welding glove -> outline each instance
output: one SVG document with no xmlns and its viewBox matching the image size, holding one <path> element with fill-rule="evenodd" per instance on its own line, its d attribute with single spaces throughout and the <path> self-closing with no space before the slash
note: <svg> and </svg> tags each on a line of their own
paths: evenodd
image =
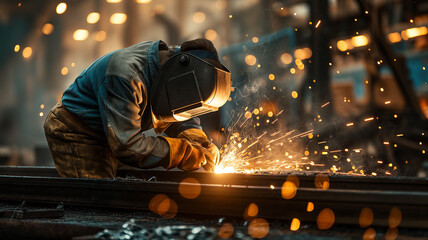
<svg viewBox="0 0 428 240">
<path fill-rule="evenodd" d="M 214 171 L 215 166 L 219 165 L 220 163 L 220 154 L 218 149 L 215 144 L 214 144 L 210 141 L 208 139 L 205 133 L 200 129 L 193 128 L 191 129 L 187 129 L 178 134 L 177 138 L 183 138 L 191 142 L 196 142 L 198 143 L 210 153 L 213 157 L 212 161 L 207 161 L 207 163 L 203 166 L 205 170 L 210 171 Z"/>
<path fill-rule="evenodd" d="M 205 134 L 202 130 L 196 129 L 187 129 L 179 134 L 177 138 L 161 137 L 168 142 L 170 150 L 170 162 L 166 169 L 170 169 L 176 167 L 183 170 L 188 171 L 197 170 L 202 166 L 205 170 L 210 171 L 214 171 L 214 167 L 218 164 L 220 159 L 218 150 L 216 146 L 208 140 Z"/>
</svg>

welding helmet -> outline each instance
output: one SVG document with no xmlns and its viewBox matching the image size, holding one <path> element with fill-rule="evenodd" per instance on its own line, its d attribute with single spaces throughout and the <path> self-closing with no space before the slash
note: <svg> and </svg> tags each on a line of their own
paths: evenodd
<svg viewBox="0 0 428 240">
<path fill-rule="evenodd" d="M 174 122 L 187 120 L 193 117 L 216 111 L 220 107 L 226 103 L 230 95 L 231 87 L 231 74 L 229 70 L 218 61 L 217 54 L 204 50 L 195 50 L 184 52 L 179 52 L 178 46 L 173 56 L 167 60 L 160 70 L 152 86 L 150 93 L 150 101 L 152 117 L 154 128 L 157 133 L 161 133 L 166 129 Z M 218 66 L 212 65 L 210 59 L 218 62 Z"/>
</svg>

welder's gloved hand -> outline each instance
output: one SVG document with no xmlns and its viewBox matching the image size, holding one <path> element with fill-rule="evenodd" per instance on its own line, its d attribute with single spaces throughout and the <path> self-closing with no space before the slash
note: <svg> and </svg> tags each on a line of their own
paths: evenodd
<svg viewBox="0 0 428 240">
<path fill-rule="evenodd" d="M 206 136 L 202 130 L 196 129 L 187 129 L 178 135 L 177 138 L 161 137 L 168 142 L 170 149 L 170 162 L 166 169 L 170 169 L 176 167 L 186 171 L 190 171 L 199 169 L 201 167 L 208 171 L 214 171 L 214 167 L 220 162 L 219 152 L 216 146 L 208 140 Z"/>
<path fill-rule="evenodd" d="M 214 171 L 215 166 L 219 165 L 220 163 L 220 156 L 219 151 L 215 144 L 214 144 L 210 141 L 208 139 L 206 135 L 202 130 L 194 128 L 190 129 L 187 129 L 177 135 L 178 138 L 183 138 L 190 141 L 191 142 L 197 142 L 211 154 L 213 158 L 212 161 L 207 161 L 207 163 L 203 166 L 205 170 L 210 171 Z"/>
</svg>

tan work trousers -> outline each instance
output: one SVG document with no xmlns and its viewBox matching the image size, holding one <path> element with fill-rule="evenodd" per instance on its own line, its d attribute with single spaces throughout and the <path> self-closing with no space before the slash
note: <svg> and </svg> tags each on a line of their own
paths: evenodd
<svg viewBox="0 0 428 240">
<path fill-rule="evenodd" d="M 118 167 L 118 161 L 113 155 L 107 143 L 105 136 L 101 134 L 97 134 L 84 123 L 75 115 L 69 111 L 59 102 L 51 111 L 48 115 L 45 122 L 44 127 L 46 138 L 54 160 L 56 168 L 60 176 L 64 177 L 83 178 L 114 178 Z"/>
</svg>

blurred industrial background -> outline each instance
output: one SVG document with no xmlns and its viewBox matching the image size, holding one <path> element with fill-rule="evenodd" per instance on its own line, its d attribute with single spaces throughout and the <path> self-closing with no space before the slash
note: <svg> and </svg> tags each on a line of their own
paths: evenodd
<svg viewBox="0 0 428 240">
<path fill-rule="evenodd" d="M 143 41 L 160 39 L 172 45 L 191 39 L 204 37 L 212 41 L 219 50 L 223 62 L 231 69 L 234 90 L 229 102 L 217 113 L 201 117 L 205 128 L 210 136 L 226 152 L 242 143 L 266 134 L 272 139 L 291 132 L 306 133 L 284 143 L 294 148 L 294 156 L 302 155 L 292 161 L 300 170 L 313 169 L 318 165 L 327 170 L 368 174 L 425 176 L 428 124 L 428 2 L 420 0 L 224 0 L 75 0 L 67 1 L 23 0 L 1 0 L 0 6 L 0 165 L 53 165 L 43 131 L 43 123 L 47 114 L 60 98 L 62 93 L 74 80 L 76 76 L 98 58 L 111 51 Z M 271 150 L 270 140 L 253 152 L 253 156 Z M 293 151 L 287 151 L 274 153 L 289 159 Z M 265 158 L 279 160 L 265 153 L 258 161 Z"/>
</svg>

